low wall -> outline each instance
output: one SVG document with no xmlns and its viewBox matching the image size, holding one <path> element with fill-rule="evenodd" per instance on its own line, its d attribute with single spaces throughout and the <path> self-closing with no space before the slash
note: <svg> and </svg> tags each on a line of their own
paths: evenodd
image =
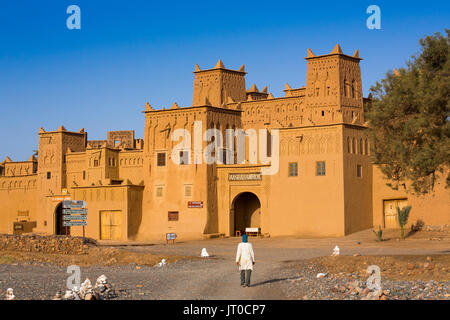
<svg viewBox="0 0 450 320">
<path fill-rule="evenodd" d="M 87 254 L 89 248 L 88 244 L 96 244 L 95 240 L 88 238 L 86 238 L 84 242 L 82 237 L 52 236 L 24 235 L 12 235 L 0 234 L 0 250 L 14 251 L 47 253 L 64 254 Z"/>
</svg>

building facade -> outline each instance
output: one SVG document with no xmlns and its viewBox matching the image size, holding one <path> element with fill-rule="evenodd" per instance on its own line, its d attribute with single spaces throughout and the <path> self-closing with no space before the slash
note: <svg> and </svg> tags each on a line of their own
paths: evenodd
<svg viewBox="0 0 450 320">
<path fill-rule="evenodd" d="M 40 129 L 38 153 L 23 162 L 13 162 L 8 157 L 0 165 L 0 233 L 82 234 L 82 227 L 63 227 L 62 199 L 85 200 L 88 208 L 88 224 L 85 229 L 86 236 L 104 240 L 163 240 L 167 233 L 176 233 L 179 239 L 199 239 L 207 237 L 234 236 L 248 227 L 260 228 L 261 233 L 273 236 L 289 235 L 319 237 L 342 236 L 372 227 L 396 227 L 395 207 L 412 204 L 410 223 L 419 220 L 431 225 L 450 224 L 449 195 L 442 182 L 437 185 L 435 194 L 422 198 L 408 194 L 403 190 L 392 190 L 371 161 L 364 114 L 359 52 L 347 56 L 337 44 L 330 54 L 316 55 L 308 48 L 306 86 L 292 89 L 287 83 L 284 97 L 275 98 L 266 88 L 259 91 L 255 84 L 246 90 L 244 65 L 238 70 L 227 69 L 220 60 L 214 68 L 205 70 L 195 65 L 192 107 L 180 107 L 175 102 L 170 108 L 154 109 L 147 102 L 143 112 L 145 116 L 145 139 L 135 139 L 133 131 L 109 131 L 106 140 L 89 141 L 85 131 L 71 132 L 62 127 L 50 132 Z M 244 153 L 235 151 L 240 141 L 244 147 Z M 212 155 L 216 161 L 210 163 L 206 154 Z M 209 129 L 215 130 L 211 136 L 204 132 Z M 237 132 L 244 132 L 244 136 L 232 135 Z M 276 170 L 268 174 L 275 163 Z"/>
</svg>

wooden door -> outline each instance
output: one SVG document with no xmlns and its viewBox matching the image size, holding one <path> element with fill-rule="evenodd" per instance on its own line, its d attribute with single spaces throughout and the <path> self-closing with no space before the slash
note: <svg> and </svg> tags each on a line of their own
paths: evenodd
<svg viewBox="0 0 450 320">
<path fill-rule="evenodd" d="M 385 200 L 384 203 L 384 227 L 387 229 L 392 229 L 399 228 L 398 219 L 397 206 L 401 209 L 407 205 L 407 199 L 395 199 L 391 200 Z"/>
<path fill-rule="evenodd" d="M 100 226 L 101 230 L 100 239 L 103 240 L 121 240 L 122 236 L 122 211 L 101 211 L 100 216 Z"/>
</svg>

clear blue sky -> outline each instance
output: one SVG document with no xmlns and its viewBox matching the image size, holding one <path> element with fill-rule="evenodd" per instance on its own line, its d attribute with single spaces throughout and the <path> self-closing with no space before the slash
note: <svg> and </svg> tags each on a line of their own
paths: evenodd
<svg viewBox="0 0 450 320">
<path fill-rule="evenodd" d="M 144 117 L 141 112 L 147 100 L 155 107 L 170 106 L 176 100 L 181 107 L 191 105 L 194 63 L 198 63 L 201 68 L 213 67 L 220 57 L 226 67 L 238 69 L 244 63 L 248 74 L 246 78 L 247 88 L 255 82 L 260 89 L 267 85 L 274 96 L 281 96 L 286 81 L 294 88 L 305 84 L 306 68 L 305 56 L 308 46 L 316 54 L 327 54 L 339 42 L 345 54 L 352 54 L 356 49 L 360 51 L 364 93 L 389 70 L 402 66 L 409 57 L 419 50 L 419 38 L 450 27 L 450 1 L 238 1 L 204 2 L 182 1 L 105 1 L 87 0 L 57 1 L 1 0 L 0 9 L 0 162 L 8 155 L 15 161 L 26 160 L 37 147 L 39 126 L 54 131 L 62 124 L 69 130 L 86 129 L 89 139 L 106 139 L 106 130 L 136 130 L 136 137 L 143 137 Z M 370 30 L 366 28 L 366 8 L 373 3 L 381 7 L 382 30 Z M 68 30 L 66 26 L 66 8 L 74 3 L 81 8 L 81 30 Z"/>
</svg>

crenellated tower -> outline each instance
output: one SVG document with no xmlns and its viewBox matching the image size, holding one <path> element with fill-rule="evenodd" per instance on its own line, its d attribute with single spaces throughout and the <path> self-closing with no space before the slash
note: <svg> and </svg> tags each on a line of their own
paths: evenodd
<svg viewBox="0 0 450 320">
<path fill-rule="evenodd" d="M 329 54 L 316 56 L 309 48 L 306 56 L 307 64 L 306 98 L 305 105 L 307 109 L 307 115 L 313 123 L 320 124 L 342 122 L 356 124 L 364 124 L 363 101 L 360 64 L 361 59 L 358 50 L 351 56 L 344 54 L 338 43 Z"/>
<path fill-rule="evenodd" d="M 239 70 L 226 69 L 221 60 L 220 59 L 213 69 L 203 70 L 202 71 L 196 63 L 194 72 L 195 78 L 194 78 L 193 101 L 192 105 L 197 106 L 212 105 L 210 106 L 220 107 L 227 103 L 245 101 L 246 99 L 245 76 L 246 72 L 243 64 Z"/>
</svg>

